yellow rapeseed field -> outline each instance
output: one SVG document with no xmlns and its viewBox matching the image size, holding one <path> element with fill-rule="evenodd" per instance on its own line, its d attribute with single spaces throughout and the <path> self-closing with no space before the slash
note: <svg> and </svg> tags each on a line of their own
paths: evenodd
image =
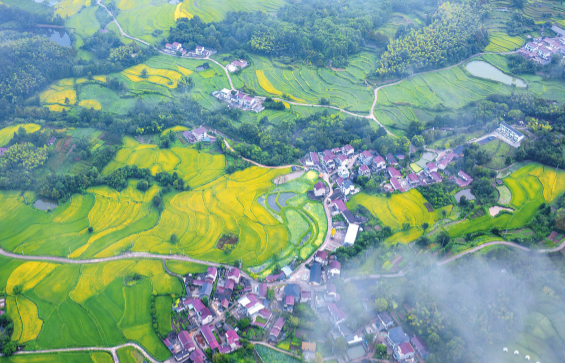
<svg viewBox="0 0 565 363">
<path fill-rule="evenodd" d="M 0 129 L 0 146 L 7 144 L 12 138 L 15 131 L 16 133 L 21 126 L 29 133 L 37 132 L 42 127 L 39 125 L 30 123 L 28 124 L 22 124 L 18 125 L 10 126 Z"/>
<path fill-rule="evenodd" d="M 14 287 L 21 284 L 23 288 L 23 292 L 33 288 L 53 270 L 58 266 L 47 262 L 30 261 L 21 265 L 13 271 L 8 280 L 6 286 L 6 291 L 9 295 L 14 293 Z"/>
<path fill-rule="evenodd" d="M 96 110 L 100 110 L 101 109 L 101 105 L 100 104 L 97 100 L 93 100 L 89 99 L 90 100 L 83 100 L 79 102 L 79 106 L 83 107 L 84 108 L 90 109 L 92 108 Z"/>
<path fill-rule="evenodd" d="M 274 88 L 270 82 L 266 77 L 263 70 L 256 70 L 256 74 L 260 85 L 266 92 L 277 95 L 282 96 L 282 92 L 281 92 Z"/>
<path fill-rule="evenodd" d="M 107 77 L 105 76 L 93 76 L 93 79 L 98 81 L 101 82 L 107 82 Z"/>
<path fill-rule="evenodd" d="M 40 331 L 43 324 L 43 321 L 39 318 L 37 306 L 30 300 L 22 296 L 19 296 L 15 299 L 17 300 L 18 308 L 22 323 L 22 333 L 19 340 L 19 344 L 33 340 L 38 336 Z"/>
<path fill-rule="evenodd" d="M 178 70 L 185 76 L 187 76 L 193 73 L 193 71 L 181 66 L 177 65 Z"/>
<path fill-rule="evenodd" d="M 91 5 L 91 0 L 61 0 L 55 7 L 55 14 L 59 15 L 63 18 L 69 17 L 77 13 L 81 10 L 83 6 L 87 7 Z"/>
<path fill-rule="evenodd" d="M 177 6 L 174 13 L 174 18 L 175 22 L 178 18 L 182 18 L 182 17 L 190 19 L 194 16 L 183 7 L 188 6 L 187 3 L 181 2 L 177 5 Z"/>
<path fill-rule="evenodd" d="M 144 64 L 140 64 L 125 70 L 121 72 L 132 81 L 137 82 L 141 82 L 146 81 L 166 86 L 170 88 L 176 88 L 178 80 L 182 77 L 182 74 L 178 72 L 166 69 L 162 69 L 152 68 Z M 141 74 L 144 69 L 146 70 L 148 77 L 142 79 Z"/>
</svg>

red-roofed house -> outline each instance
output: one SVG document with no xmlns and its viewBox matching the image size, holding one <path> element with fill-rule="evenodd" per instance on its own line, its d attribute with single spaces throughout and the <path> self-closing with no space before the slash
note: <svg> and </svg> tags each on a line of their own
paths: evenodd
<svg viewBox="0 0 565 363">
<path fill-rule="evenodd" d="M 409 342 L 404 342 L 396 347 L 394 354 L 395 359 L 402 361 L 412 358 L 414 355 L 414 350 L 410 344 Z"/>
<path fill-rule="evenodd" d="M 205 339 L 211 350 L 213 350 L 219 348 L 219 344 L 217 340 L 212 331 L 212 327 L 209 325 L 203 325 L 201 329 L 203 335 Z"/>
<path fill-rule="evenodd" d="M 434 171 L 430 173 L 430 177 L 437 183 L 442 181 L 442 179 L 440 175 L 437 171 Z"/>
<path fill-rule="evenodd" d="M 327 306 L 330 314 L 333 321 L 336 325 L 344 321 L 346 317 L 342 310 L 338 308 L 335 304 L 336 303 L 328 303 Z"/>
<path fill-rule="evenodd" d="M 245 308 L 248 315 L 248 316 L 252 317 L 256 315 L 260 310 L 264 308 L 264 307 L 259 301 L 256 295 L 252 294 L 246 294 L 245 296 L 241 297 L 238 301 L 241 306 Z"/>
<path fill-rule="evenodd" d="M 391 184 L 395 191 L 396 190 L 402 192 L 406 191 L 404 189 L 398 180 L 399 179 L 393 178 L 391 178 L 390 181 Z"/>
<path fill-rule="evenodd" d="M 402 174 L 396 169 L 393 167 L 391 166 L 387 168 L 387 171 L 391 179 L 397 179 L 402 178 Z"/>
<path fill-rule="evenodd" d="M 327 168 L 331 168 L 335 167 L 335 164 L 334 159 L 328 156 L 324 156 L 323 159 L 323 163 Z"/>
<path fill-rule="evenodd" d="M 285 275 L 283 272 L 281 272 L 277 274 L 268 275 L 265 279 L 266 282 L 269 283 L 273 282 L 278 281 Z"/>
<path fill-rule="evenodd" d="M 300 302 L 302 303 L 310 301 L 312 296 L 312 292 L 310 291 L 303 290 L 302 292 L 301 290 L 301 295 Z"/>
<path fill-rule="evenodd" d="M 180 50 L 182 48 L 182 44 L 177 42 L 173 42 L 172 45 L 172 50 Z"/>
<path fill-rule="evenodd" d="M 184 350 L 191 352 L 195 350 L 196 346 L 192 338 L 186 330 L 182 330 L 178 335 L 179 340 Z"/>
<path fill-rule="evenodd" d="M 378 170 L 381 170 L 385 168 L 386 167 L 386 163 L 384 159 L 380 155 L 373 158 L 373 167 Z"/>
<path fill-rule="evenodd" d="M 454 158 L 456 155 L 455 153 L 451 152 L 447 154 L 438 162 L 437 166 L 439 170 L 445 170 L 445 169 L 449 163 L 451 163 Z"/>
<path fill-rule="evenodd" d="M 329 263 L 328 275 L 332 277 L 339 276 L 340 274 L 341 269 L 341 265 L 339 261 L 334 260 Z"/>
<path fill-rule="evenodd" d="M 204 363 L 206 359 L 206 357 L 204 353 L 198 348 L 193 352 L 191 353 L 190 358 L 194 363 Z"/>
<path fill-rule="evenodd" d="M 236 331 L 234 330 L 228 330 L 226 333 L 226 339 L 228 343 L 233 350 L 234 350 L 241 346 L 239 343 L 239 337 Z"/>
<path fill-rule="evenodd" d="M 342 199 L 338 199 L 334 201 L 332 215 L 336 215 L 343 212 L 348 210 L 343 200 Z"/>
<path fill-rule="evenodd" d="M 280 333 L 282 330 L 285 324 L 285 322 L 283 318 L 281 317 L 279 317 L 273 326 L 273 327 L 270 332 L 269 339 L 270 340 L 277 340 L 279 337 Z"/>
<path fill-rule="evenodd" d="M 168 49 L 172 50 L 172 44 L 168 43 L 166 43 L 166 49 Z"/>
<path fill-rule="evenodd" d="M 222 308 L 227 309 L 228 309 L 229 305 L 229 301 L 227 299 L 223 299 L 220 304 Z"/>
<path fill-rule="evenodd" d="M 314 166 L 315 165 L 319 165 L 319 158 L 317 154 L 318 153 L 312 152 L 310 152 L 310 158 Z"/>
<path fill-rule="evenodd" d="M 332 283 L 328 283 L 326 286 L 326 288 L 327 294 L 335 298 L 337 297 L 337 295 L 336 286 Z"/>
<path fill-rule="evenodd" d="M 236 282 L 232 279 L 228 279 L 225 284 L 225 290 L 231 290 L 233 292 L 234 287 Z"/>
<path fill-rule="evenodd" d="M 260 283 L 259 286 L 258 290 L 259 294 L 259 297 L 265 299 L 267 296 L 268 288 L 266 283 Z"/>
<path fill-rule="evenodd" d="M 227 279 L 232 280 L 236 283 L 239 283 L 240 277 L 240 271 L 239 269 L 234 267 L 229 271 L 227 275 Z"/>
<path fill-rule="evenodd" d="M 286 311 L 288 311 L 292 312 L 294 307 L 294 296 L 291 295 L 287 295 L 285 298 L 285 303 L 284 307 Z"/>
<path fill-rule="evenodd" d="M 210 311 L 207 307 L 205 307 L 197 313 L 199 315 L 201 320 L 201 324 L 208 324 L 212 322 L 213 318 L 213 317 Z"/>
<path fill-rule="evenodd" d="M 422 357 L 423 359 L 427 359 L 429 355 L 429 353 L 427 349 L 427 347 L 420 338 L 415 335 L 414 335 L 411 340 L 411 344 L 414 348 L 415 351 L 419 353 Z"/>
<path fill-rule="evenodd" d="M 341 148 L 342 153 L 348 157 L 354 154 L 354 149 L 349 143 Z"/>
<path fill-rule="evenodd" d="M 195 137 L 197 141 L 202 141 L 206 136 L 207 138 L 207 131 L 204 127 L 200 127 L 192 131 L 192 133 L 194 137 Z"/>
<path fill-rule="evenodd" d="M 316 183 L 314 187 L 314 195 L 317 197 L 322 196 L 324 195 L 326 191 L 326 187 L 324 183 L 320 181 Z"/>
<path fill-rule="evenodd" d="M 204 47 L 200 46 L 197 46 L 195 50 L 196 54 L 199 55 L 203 55 L 204 51 L 205 51 Z"/>
<path fill-rule="evenodd" d="M 426 167 L 429 171 L 428 172 L 430 173 L 435 171 L 436 173 L 438 169 L 438 168 L 436 164 L 432 162 L 428 162 L 427 164 L 426 162 Z"/>
<path fill-rule="evenodd" d="M 411 187 L 418 186 L 420 182 L 416 174 L 414 173 L 409 173 L 407 177 L 409 181 Z"/>
<path fill-rule="evenodd" d="M 314 258 L 314 261 L 319 263 L 323 265 L 326 265 L 327 263 L 327 259 L 328 255 L 327 251 L 325 251 L 319 250 L 321 251 L 317 251 Z"/>
<path fill-rule="evenodd" d="M 338 163 L 338 164 L 343 166 L 347 164 L 348 159 L 346 155 L 342 154 L 339 154 L 336 159 Z"/>
<path fill-rule="evenodd" d="M 361 165 L 359 168 L 359 174 L 362 176 L 370 177 L 371 173 L 369 167 L 366 165 Z"/>
</svg>

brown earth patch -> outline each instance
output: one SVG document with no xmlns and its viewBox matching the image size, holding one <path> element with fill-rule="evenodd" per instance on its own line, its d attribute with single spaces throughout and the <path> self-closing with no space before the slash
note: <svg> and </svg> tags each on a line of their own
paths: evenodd
<svg viewBox="0 0 565 363">
<path fill-rule="evenodd" d="M 434 210 L 432 205 L 428 202 L 429 203 L 424 203 L 424 206 L 427 208 L 428 212 L 433 212 Z"/>
</svg>

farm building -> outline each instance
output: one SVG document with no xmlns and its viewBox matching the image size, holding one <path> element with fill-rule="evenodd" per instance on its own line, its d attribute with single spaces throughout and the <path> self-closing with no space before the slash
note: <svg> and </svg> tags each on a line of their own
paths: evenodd
<svg viewBox="0 0 565 363">
<path fill-rule="evenodd" d="M 332 320 L 336 325 L 344 321 L 345 321 L 346 317 L 345 313 L 340 309 L 337 307 L 335 303 L 328 303 L 327 306 Z"/>
<path fill-rule="evenodd" d="M 232 73 L 242 69 L 246 68 L 248 64 L 246 60 L 241 59 L 239 60 L 235 60 L 230 63 L 227 67 L 228 70 Z"/>
<path fill-rule="evenodd" d="M 192 131 L 192 134 L 196 140 L 197 141 L 201 141 L 209 135 L 207 135 L 207 131 L 204 127 L 200 127 Z"/>
<path fill-rule="evenodd" d="M 320 250 L 318 251 L 317 251 L 314 257 L 314 261 L 322 265 L 326 265 L 327 263 L 327 259 L 328 255 L 327 251 L 324 251 Z"/>
<path fill-rule="evenodd" d="M 198 348 L 197 347 L 195 351 L 191 353 L 190 358 L 194 363 L 203 363 L 206 361 L 207 361 L 206 355 Z"/>
<path fill-rule="evenodd" d="M 457 156 L 455 153 L 451 152 L 442 157 L 437 164 L 437 168 L 440 170 L 445 170 L 445 169 L 449 163 L 451 163 L 453 159 Z"/>
<path fill-rule="evenodd" d="M 344 245 L 349 246 L 353 245 L 355 242 L 359 228 L 359 225 L 355 224 L 349 224 L 345 238 L 344 243 Z"/>
<path fill-rule="evenodd" d="M 419 185 L 420 183 L 418 176 L 414 173 L 409 173 L 407 177 L 411 187 L 415 187 Z"/>
<path fill-rule="evenodd" d="M 329 266 L 328 272 L 328 276 L 334 277 L 340 275 L 341 267 L 341 265 L 339 261 L 333 260 L 334 261 L 330 261 Z"/>
<path fill-rule="evenodd" d="M 429 355 L 429 353 L 427 349 L 427 347 L 420 338 L 415 335 L 414 335 L 411 340 L 411 344 L 416 352 L 421 355 L 422 359 L 427 359 Z"/>
<path fill-rule="evenodd" d="M 469 185 L 473 180 L 473 178 L 463 171 L 461 169 L 458 173 L 458 177 L 455 178 L 455 180 L 456 184 L 460 187 L 465 187 Z"/>
<path fill-rule="evenodd" d="M 520 142 L 524 139 L 524 135 L 509 125 L 504 122 L 501 122 L 499 127 L 497 130 L 498 132 L 512 141 L 516 143 Z"/>
<path fill-rule="evenodd" d="M 430 174 L 432 172 L 437 172 L 438 168 L 438 166 L 433 162 L 428 162 L 427 164 L 426 162 L 426 167 L 424 169 L 426 173 L 426 174 Z"/>
<path fill-rule="evenodd" d="M 398 191 L 403 192 L 405 191 L 401 184 L 398 180 L 397 178 L 392 178 L 391 177 L 390 182 L 394 190 Z"/>
<path fill-rule="evenodd" d="M 238 302 L 246 312 L 247 316 L 252 317 L 254 317 L 258 312 L 264 308 L 264 307 L 259 301 L 256 295 L 252 294 L 246 294 L 238 300 Z"/>
<path fill-rule="evenodd" d="M 228 272 L 227 277 L 229 280 L 233 280 L 235 283 L 239 283 L 240 277 L 240 271 L 239 269 L 234 267 Z"/>
<path fill-rule="evenodd" d="M 347 164 L 348 159 L 346 155 L 341 154 L 337 156 L 335 160 L 337 161 L 337 163 L 343 167 L 345 167 Z"/>
<path fill-rule="evenodd" d="M 442 179 L 440 175 L 437 171 L 433 171 L 429 174 L 435 183 L 438 183 L 442 181 Z"/>
<path fill-rule="evenodd" d="M 279 317 L 273 326 L 270 332 L 269 336 L 269 340 L 278 340 L 280 333 L 284 327 L 285 323 L 284 319 L 281 317 Z"/>
<path fill-rule="evenodd" d="M 414 357 L 414 350 L 408 341 L 397 346 L 395 350 L 394 351 L 394 357 L 399 361 L 405 361 L 413 357 Z"/>
</svg>

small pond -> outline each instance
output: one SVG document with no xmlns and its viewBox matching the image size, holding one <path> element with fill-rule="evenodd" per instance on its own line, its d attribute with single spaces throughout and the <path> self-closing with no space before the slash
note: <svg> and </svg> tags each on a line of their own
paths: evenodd
<svg viewBox="0 0 565 363">
<path fill-rule="evenodd" d="M 26 32 L 31 33 L 45 37 L 46 37 L 60 45 L 67 47 L 71 47 L 71 40 L 69 35 L 64 28 L 35 27 L 27 27 L 25 28 L 20 28 L 12 29 L 22 32 Z"/>
<path fill-rule="evenodd" d="M 484 61 L 472 61 L 467 63 L 465 67 L 471 74 L 477 77 L 488 79 L 504 83 L 505 84 L 510 85 L 514 84 L 518 87 L 524 88 L 528 86 L 523 80 L 508 75 L 492 65 Z"/>
<path fill-rule="evenodd" d="M 44 210 L 44 211 L 51 210 L 55 209 L 58 205 L 56 200 L 49 199 L 45 198 L 39 198 L 34 202 L 33 206 L 37 209 Z"/>
<path fill-rule="evenodd" d="M 279 204 L 283 207 L 286 207 L 287 205 L 287 201 L 295 196 L 296 196 L 296 194 L 288 192 L 283 192 L 285 193 L 280 193 L 278 200 Z"/>
<path fill-rule="evenodd" d="M 465 196 L 467 200 L 474 200 L 475 198 L 470 189 L 463 189 L 456 193 L 455 196 L 456 201 L 459 203 L 462 196 Z"/>
<path fill-rule="evenodd" d="M 268 204 L 270 208 L 274 211 L 278 213 L 281 211 L 280 207 L 277 205 L 276 200 L 276 194 L 269 194 L 268 197 Z"/>
</svg>

